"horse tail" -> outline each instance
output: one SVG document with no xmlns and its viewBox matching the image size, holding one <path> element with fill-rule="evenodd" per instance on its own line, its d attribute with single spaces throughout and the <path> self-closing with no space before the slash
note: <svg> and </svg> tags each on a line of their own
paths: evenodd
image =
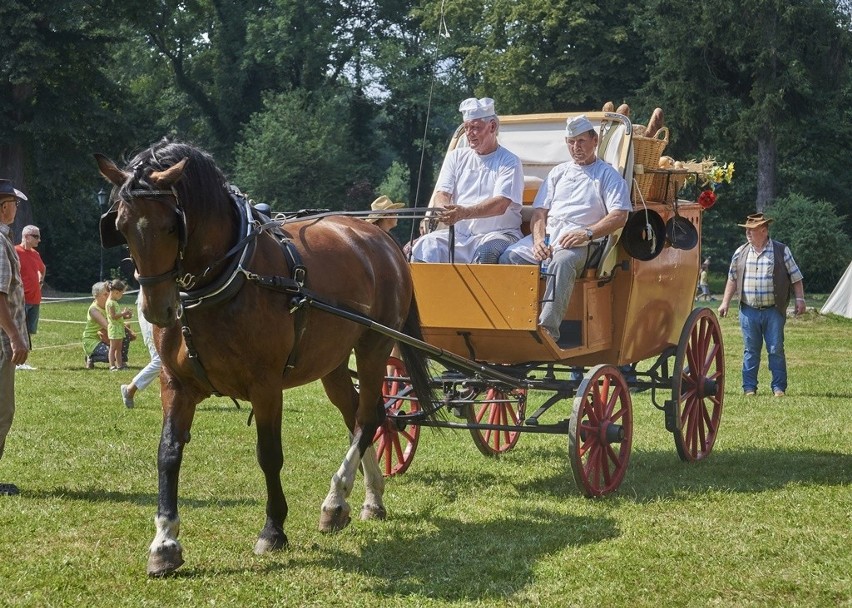
<svg viewBox="0 0 852 608">
<path fill-rule="evenodd" d="M 432 387 L 431 378 L 428 366 L 428 358 L 423 351 L 413 346 L 399 342 L 400 351 L 414 392 L 417 397 L 421 412 L 429 412 L 428 419 L 435 419 L 436 409 L 434 405 L 435 400 Z M 402 329 L 403 333 L 420 341 L 424 341 L 422 333 L 419 312 L 414 294 L 412 294 L 408 315 Z"/>
</svg>

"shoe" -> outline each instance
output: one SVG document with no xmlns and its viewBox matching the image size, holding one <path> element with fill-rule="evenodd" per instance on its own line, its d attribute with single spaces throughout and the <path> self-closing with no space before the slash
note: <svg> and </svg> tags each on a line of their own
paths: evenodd
<svg viewBox="0 0 852 608">
<path fill-rule="evenodd" d="M 752 391 L 746 391 L 744 392 L 744 396 L 754 396 L 756 395 L 756 391 Z"/>
<path fill-rule="evenodd" d="M 12 496 L 20 494 L 19 489 L 14 484 L 8 483 L 0 483 L 0 496 Z"/>
<path fill-rule="evenodd" d="M 16 370 L 35 370 L 38 369 L 34 367 L 27 364 L 19 364 L 21 365 L 16 365 Z"/>
<path fill-rule="evenodd" d="M 115 366 L 110 366 L 109 371 L 113 372 L 114 371 L 118 371 L 119 368 Z"/>
<path fill-rule="evenodd" d="M 134 403 L 133 399 L 129 394 L 129 385 L 121 385 L 120 390 L 122 397 L 123 402 L 125 406 L 129 409 L 134 408 Z"/>
<path fill-rule="evenodd" d="M 777 397 L 783 397 L 785 396 L 785 392 L 782 390 L 775 390 L 774 392 L 774 396 Z"/>
<path fill-rule="evenodd" d="M 118 367 L 116 368 L 119 370 L 124 370 L 128 369 L 128 365 L 125 364 Z"/>
<path fill-rule="evenodd" d="M 87 356 L 86 358 L 85 356 L 85 368 L 88 369 L 94 369 L 94 363 L 91 358 Z"/>
</svg>

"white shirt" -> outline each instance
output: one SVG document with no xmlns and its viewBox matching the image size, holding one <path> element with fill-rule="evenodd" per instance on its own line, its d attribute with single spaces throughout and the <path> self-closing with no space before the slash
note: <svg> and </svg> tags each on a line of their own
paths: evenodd
<svg viewBox="0 0 852 608">
<path fill-rule="evenodd" d="M 523 190 L 523 171 L 520 158 L 500 145 L 493 153 L 479 156 L 473 149 L 467 147 L 454 149 L 446 155 L 435 189 L 450 195 L 454 204 L 461 206 L 471 206 L 493 197 L 502 196 L 513 201 L 503 215 L 459 221 L 455 225 L 457 234 L 483 234 L 495 231 L 518 230 L 521 224 L 521 211 Z"/>
<path fill-rule="evenodd" d="M 557 243 L 564 232 L 588 227 L 601 220 L 613 210 L 632 211 L 628 187 L 625 180 L 612 166 L 597 158 L 594 163 L 587 165 L 577 165 L 573 160 L 562 163 L 551 170 L 539 189 L 533 204 L 533 208 L 543 208 L 548 210 L 547 221 L 547 230 L 552 244 Z"/>
</svg>

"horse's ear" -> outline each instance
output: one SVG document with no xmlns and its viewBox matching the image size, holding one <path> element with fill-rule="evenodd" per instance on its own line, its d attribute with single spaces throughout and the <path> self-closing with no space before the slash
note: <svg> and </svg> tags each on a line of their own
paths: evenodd
<svg viewBox="0 0 852 608">
<path fill-rule="evenodd" d="M 116 186 L 122 186 L 130 175 L 124 172 L 117 167 L 115 163 L 102 154 L 95 153 L 94 156 L 98 164 L 100 172 L 109 182 Z"/>
<path fill-rule="evenodd" d="M 152 172 L 148 178 L 151 183 L 158 188 L 168 189 L 177 182 L 182 176 L 184 169 L 190 158 L 184 158 L 174 165 L 163 171 Z"/>
</svg>

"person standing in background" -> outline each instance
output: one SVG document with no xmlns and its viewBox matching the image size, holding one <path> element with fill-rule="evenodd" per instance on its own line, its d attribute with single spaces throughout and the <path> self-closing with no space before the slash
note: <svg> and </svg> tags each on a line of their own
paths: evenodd
<svg viewBox="0 0 852 608">
<path fill-rule="evenodd" d="M 29 336 L 27 332 L 23 285 L 20 272 L 20 262 L 15 252 L 11 226 L 14 222 L 19 200 L 27 200 L 26 196 L 15 188 L 9 180 L 0 179 L 0 459 L 4 454 L 6 438 L 11 427 L 15 411 L 15 366 L 25 364 L 30 350 Z M 16 485 L 9 483 L 0 483 L 0 495 L 18 495 L 19 491 Z"/>
<path fill-rule="evenodd" d="M 787 371 L 784 347 L 784 331 L 787 308 L 791 293 L 795 294 L 795 315 L 803 314 L 806 310 L 803 286 L 803 276 L 793 257 L 789 247 L 769 237 L 769 225 L 773 220 L 760 213 L 749 215 L 745 223 L 738 226 L 745 228 L 747 242 L 738 248 L 732 258 L 726 287 L 718 312 L 721 317 L 726 317 L 732 296 L 736 293 L 740 293 L 740 310 L 739 318 L 744 344 L 744 351 L 742 373 L 743 391 L 746 396 L 756 396 L 762 345 L 766 343 L 769 369 L 771 373 L 771 388 L 775 397 L 784 397 L 787 389 Z"/>
<path fill-rule="evenodd" d="M 120 389 L 123 403 L 128 409 L 134 407 L 134 397 L 137 391 L 144 389 L 159 375 L 162 368 L 162 364 L 153 339 L 153 327 L 143 315 L 141 306 L 142 302 L 142 292 L 140 288 L 137 300 L 138 321 L 145 345 L 148 349 L 151 358 L 149 363 L 135 376 L 129 385 L 121 384 Z"/>
<path fill-rule="evenodd" d="M 36 335 L 37 331 L 40 313 L 40 304 L 42 297 L 42 287 L 46 272 L 46 267 L 37 249 L 41 239 L 40 230 L 37 226 L 28 225 L 23 228 L 21 244 L 14 246 L 20 261 L 21 277 L 24 289 L 26 319 L 28 332 L 30 336 Z M 21 369 L 26 369 L 22 365 Z"/>
<path fill-rule="evenodd" d="M 705 301 L 710 300 L 716 300 L 711 295 L 709 285 L 709 261 L 705 260 L 701 267 L 699 275 L 699 292 L 695 299 L 697 301 L 701 299 Z"/>
<path fill-rule="evenodd" d="M 109 341 L 109 362 L 111 371 L 125 370 L 127 366 L 123 358 L 123 343 L 127 333 L 124 324 L 124 320 L 131 318 L 132 314 L 128 308 L 119 309 L 119 303 L 127 286 L 118 278 L 109 283 L 109 295 L 105 304 L 107 324 L 107 334 Z"/>
</svg>

